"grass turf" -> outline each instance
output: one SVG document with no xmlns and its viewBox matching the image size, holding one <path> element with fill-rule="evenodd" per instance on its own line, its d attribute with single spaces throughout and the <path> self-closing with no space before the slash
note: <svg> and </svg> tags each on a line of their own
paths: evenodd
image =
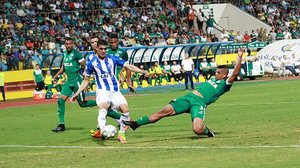
<svg viewBox="0 0 300 168">
<path fill-rule="evenodd" d="M 96 127 L 97 108 L 81 108 L 76 104 L 67 103 L 66 112 L 66 121 L 67 131 L 60 133 L 54 133 L 50 131 L 57 123 L 56 104 L 38 105 L 27 107 L 0 109 L 0 167 L 138 167 L 250 167 L 297 167 L 300 163 L 300 121 L 298 105 L 300 101 L 299 80 L 288 80 L 286 81 L 256 81 L 235 83 L 230 92 L 221 97 L 218 101 L 207 108 L 206 119 L 206 124 L 216 132 L 216 138 L 208 138 L 194 135 L 191 128 L 190 114 L 186 114 L 163 119 L 157 123 L 141 127 L 135 131 L 129 130 L 127 134 L 128 144 L 120 144 L 116 138 L 108 140 L 95 140 L 90 137 L 88 130 Z M 152 113 L 160 109 L 172 99 L 185 94 L 182 88 L 163 88 L 152 91 L 141 91 L 139 95 L 127 97 L 130 109 L 131 117 L 135 119 Z M 117 125 L 113 120 L 108 119 L 108 124 Z"/>
</svg>

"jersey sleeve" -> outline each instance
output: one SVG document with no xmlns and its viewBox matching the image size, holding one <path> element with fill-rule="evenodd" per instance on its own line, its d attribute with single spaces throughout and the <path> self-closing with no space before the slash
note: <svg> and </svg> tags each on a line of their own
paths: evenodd
<svg viewBox="0 0 300 168">
<path fill-rule="evenodd" d="M 90 62 L 94 54 L 93 53 L 89 54 L 86 58 L 86 61 L 88 64 L 89 60 Z"/>
<path fill-rule="evenodd" d="M 113 61 L 116 65 L 124 67 L 123 66 L 125 65 L 126 61 L 119 57 L 113 56 L 111 56 L 111 57 Z"/>
<path fill-rule="evenodd" d="M 85 75 L 88 77 L 90 77 L 92 74 L 94 70 L 93 68 L 92 61 L 90 61 L 86 64 L 85 71 Z"/>
<path fill-rule="evenodd" d="M 123 60 L 128 61 L 128 55 L 126 51 L 123 51 L 122 54 L 123 55 L 122 58 Z"/>
<path fill-rule="evenodd" d="M 76 58 L 79 63 L 83 62 L 85 59 L 84 58 L 80 52 L 76 51 Z"/>
<path fill-rule="evenodd" d="M 227 91 L 229 91 L 233 83 L 231 83 L 229 82 L 229 78 L 227 78 L 225 82 L 225 86 L 226 84 L 225 89 Z"/>
</svg>

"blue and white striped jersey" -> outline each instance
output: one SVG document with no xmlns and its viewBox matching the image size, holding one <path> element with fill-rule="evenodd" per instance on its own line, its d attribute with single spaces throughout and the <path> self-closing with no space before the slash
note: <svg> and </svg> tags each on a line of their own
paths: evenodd
<svg viewBox="0 0 300 168">
<path fill-rule="evenodd" d="M 117 66 L 121 66 L 122 67 L 127 62 L 118 57 L 114 56 L 106 55 L 106 58 L 103 60 L 99 59 L 97 55 L 93 54 L 90 54 L 87 59 L 88 61 L 86 65 L 86 76 L 90 77 L 94 73 L 97 89 L 100 89 L 110 91 L 116 91 L 114 92 L 120 91 L 118 79 L 116 77 L 115 70 Z"/>
</svg>

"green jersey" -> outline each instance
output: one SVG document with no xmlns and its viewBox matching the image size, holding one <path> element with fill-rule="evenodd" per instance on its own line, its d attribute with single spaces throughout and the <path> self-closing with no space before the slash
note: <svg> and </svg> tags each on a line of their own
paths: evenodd
<svg viewBox="0 0 300 168">
<path fill-rule="evenodd" d="M 201 93 L 206 104 L 207 105 L 208 105 L 214 102 L 222 95 L 226 92 L 229 91 L 232 85 L 230 84 L 226 84 L 226 80 L 217 80 L 214 78 L 213 78 L 205 82 L 198 87 L 197 86 L 196 90 Z"/>
<path fill-rule="evenodd" d="M 123 49 L 118 48 L 114 50 L 110 48 L 107 49 L 107 54 L 111 56 L 114 56 L 119 57 L 126 61 L 128 61 L 128 56 L 127 52 L 122 50 Z M 116 71 L 116 73 L 119 80 L 119 75 L 121 71 L 122 67 L 121 66 L 117 66 Z"/>
<path fill-rule="evenodd" d="M 111 56 L 116 56 L 121 58 L 126 61 L 128 61 L 128 56 L 127 52 L 123 51 L 122 49 L 118 48 L 115 50 L 114 50 L 110 48 L 107 49 L 107 54 Z"/>
<path fill-rule="evenodd" d="M 80 63 L 85 60 L 84 59 L 83 57 L 77 50 L 73 49 L 72 50 L 70 53 L 64 52 L 63 57 L 64 72 L 65 72 L 67 76 L 67 80 L 69 81 L 73 81 L 79 78 L 77 77 L 80 77 L 79 72 L 79 71 L 81 68 L 81 67 Z"/>
<path fill-rule="evenodd" d="M 33 74 L 35 79 L 35 82 L 42 82 L 43 80 L 42 70 L 40 69 L 38 70 L 34 70 Z"/>
</svg>

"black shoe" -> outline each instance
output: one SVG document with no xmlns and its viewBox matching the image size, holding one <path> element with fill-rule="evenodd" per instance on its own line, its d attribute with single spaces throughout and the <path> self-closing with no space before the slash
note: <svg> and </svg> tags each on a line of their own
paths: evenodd
<svg viewBox="0 0 300 168">
<path fill-rule="evenodd" d="M 129 86 L 129 91 L 130 89 L 129 93 L 132 94 L 136 93 L 135 89 L 131 86 Z"/>
<path fill-rule="evenodd" d="M 122 120 L 122 122 L 126 125 L 130 126 L 132 130 L 133 129 L 134 130 L 138 128 L 139 127 L 135 121 L 126 121 Z"/>
<path fill-rule="evenodd" d="M 215 137 L 215 135 L 213 131 L 212 131 L 207 127 L 206 127 L 208 131 L 208 133 L 206 135 L 209 137 Z"/>
<path fill-rule="evenodd" d="M 65 131 L 65 125 L 64 124 L 60 124 L 55 128 L 51 130 L 54 132 L 58 132 Z"/>
</svg>

